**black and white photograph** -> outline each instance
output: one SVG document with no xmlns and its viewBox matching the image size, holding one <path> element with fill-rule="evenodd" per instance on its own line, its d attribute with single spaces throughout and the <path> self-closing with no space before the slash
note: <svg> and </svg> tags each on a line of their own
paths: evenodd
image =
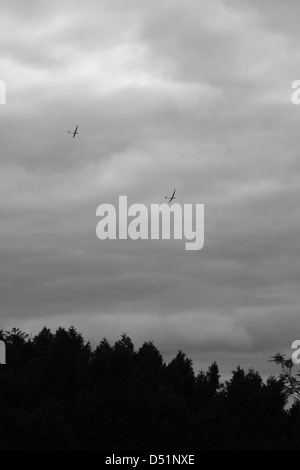
<svg viewBox="0 0 300 470">
<path fill-rule="evenodd" d="M 103 464 L 139 468 L 163 465 L 195 465 L 201 450 L 300 450 L 300 53 L 300 1 L 266 0 L 0 0 L 0 450 L 98 450 Z"/>
</svg>

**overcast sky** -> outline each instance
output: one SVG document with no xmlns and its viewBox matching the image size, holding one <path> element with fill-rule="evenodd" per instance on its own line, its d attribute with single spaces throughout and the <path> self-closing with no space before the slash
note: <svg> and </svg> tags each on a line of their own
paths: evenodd
<svg viewBox="0 0 300 470">
<path fill-rule="evenodd" d="M 74 325 L 93 343 L 104 336 L 113 341 L 126 331 L 138 347 L 145 340 L 152 339 L 168 360 L 180 348 L 192 357 L 196 368 L 205 367 L 216 358 L 225 374 L 237 364 L 257 367 L 262 373 L 274 370 L 268 363 L 269 355 L 279 351 L 290 353 L 291 341 L 300 338 L 300 267 L 299 258 L 300 236 L 300 108 L 291 103 L 291 83 L 300 77 L 299 1 L 290 0 L 288 8 L 282 0 L 88 0 L 84 2 L 73 0 L 12 0 L 0 3 L 0 77 L 7 85 L 7 105 L 0 105 L 0 276 L 1 328 L 20 327 L 35 334 L 45 325 L 52 328 Z M 203 250 L 187 252 L 181 241 L 100 241 L 96 236 L 96 208 L 101 202 L 116 203 L 119 195 L 127 195 L 130 203 L 160 203 L 176 186 L 178 202 L 205 203 L 205 245 Z M 79 123 L 79 136 L 74 140 L 66 133 Z"/>
</svg>

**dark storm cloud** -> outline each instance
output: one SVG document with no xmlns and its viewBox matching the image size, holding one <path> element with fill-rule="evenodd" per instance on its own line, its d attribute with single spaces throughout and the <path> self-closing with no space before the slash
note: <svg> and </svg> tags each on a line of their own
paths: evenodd
<svg viewBox="0 0 300 470">
<path fill-rule="evenodd" d="M 164 0 L 158 3 L 133 1 L 90 1 L 85 3 L 65 1 L 47 3 L 11 1 L 1 6 L 0 33 L 1 39 L 0 76 L 8 85 L 7 105 L 0 108 L 1 167 L 0 186 L 1 241 L 0 290 L 3 327 L 20 325 L 35 331 L 44 325 L 75 324 L 92 340 L 104 335 L 116 339 L 124 330 L 138 342 L 153 338 L 166 353 L 171 355 L 180 347 L 194 356 L 197 365 L 214 358 L 227 363 L 257 363 L 264 369 L 269 354 L 281 349 L 286 351 L 299 332 L 298 308 L 299 304 L 298 283 L 300 268 L 297 257 L 299 233 L 299 152 L 298 135 L 299 109 L 291 104 L 291 82 L 298 78 L 293 41 L 295 30 L 288 25 L 294 15 L 292 9 L 280 18 L 269 2 L 201 1 Z M 127 194 L 130 202 L 157 203 L 175 186 L 181 202 L 205 203 L 205 245 L 203 251 L 187 253 L 182 242 L 100 242 L 96 237 L 96 207 L 103 202 L 117 203 L 118 195 Z M 79 138 L 73 142 L 66 133 L 79 123 Z"/>
</svg>

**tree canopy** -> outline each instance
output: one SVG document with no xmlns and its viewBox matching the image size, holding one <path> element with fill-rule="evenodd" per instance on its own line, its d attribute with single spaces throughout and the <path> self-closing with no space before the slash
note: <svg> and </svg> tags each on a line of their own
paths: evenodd
<svg viewBox="0 0 300 470">
<path fill-rule="evenodd" d="M 55 333 L 46 328 L 32 338 L 18 329 L 0 333 L 0 338 L 5 341 L 7 349 L 7 364 L 0 367 L 0 450 L 7 450 L 87 450 L 91 449 L 108 450 L 182 450 L 295 449 L 300 448 L 300 408 L 297 400 L 291 408 L 285 407 L 289 394 L 284 376 L 269 378 L 265 383 L 258 372 L 253 369 L 246 371 L 239 366 L 233 371 L 230 379 L 222 384 L 218 365 L 214 361 L 207 370 L 195 374 L 192 361 L 182 350 L 167 364 L 154 344 L 148 340 L 137 351 L 131 339 L 125 333 L 113 346 L 103 337 L 96 348 L 92 347 L 75 328 L 58 328 Z"/>
</svg>

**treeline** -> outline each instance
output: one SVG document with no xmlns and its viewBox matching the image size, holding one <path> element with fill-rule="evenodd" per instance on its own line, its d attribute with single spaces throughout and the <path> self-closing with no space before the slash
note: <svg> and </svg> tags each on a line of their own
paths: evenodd
<svg viewBox="0 0 300 470">
<path fill-rule="evenodd" d="M 23 332 L 17 329 L 5 333 L 0 330 L 0 339 L 5 341 L 7 349 L 7 365 L 0 365 L 0 450 L 7 450 L 87 450 L 91 449 L 112 450 L 164 450 L 211 450 L 300 449 L 300 408 L 297 403 L 286 410 L 287 397 L 282 379 L 271 377 L 264 383 L 259 373 L 253 370 L 245 371 L 239 367 L 234 370 L 229 381 L 221 384 L 218 365 L 214 362 L 208 370 L 195 375 L 191 360 L 181 350 L 169 364 L 165 363 L 159 351 L 152 342 L 145 342 L 137 352 L 130 338 L 124 334 L 113 346 L 104 338 L 94 350 L 72 326 L 69 330 L 60 327 L 55 334 L 45 327 L 36 337 L 30 338 Z"/>
</svg>

